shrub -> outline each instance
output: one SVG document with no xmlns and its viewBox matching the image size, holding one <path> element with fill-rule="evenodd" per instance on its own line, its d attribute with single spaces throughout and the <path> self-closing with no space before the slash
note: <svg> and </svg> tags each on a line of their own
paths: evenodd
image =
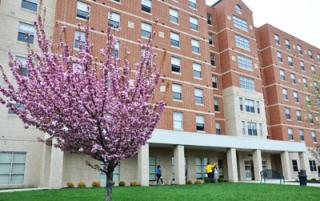
<svg viewBox="0 0 320 201">
<path fill-rule="evenodd" d="M 204 184 L 204 181 L 203 180 L 199 180 L 199 179 L 195 181 L 195 184 L 200 184 L 198 185 L 203 184 Z"/>
<path fill-rule="evenodd" d="M 119 184 L 120 187 L 126 186 L 126 183 L 124 181 L 120 181 Z"/>
<path fill-rule="evenodd" d="M 67 188 L 74 188 L 75 186 L 73 182 L 67 182 L 66 184 Z"/>
<path fill-rule="evenodd" d="M 219 182 L 224 182 L 224 177 L 223 176 L 219 176 L 218 181 Z"/>
<path fill-rule="evenodd" d="M 192 181 L 192 180 L 189 180 L 185 183 L 189 185 L 194 183 Z"/>
<path fill-rule="evenodd" d="M 95 181 L 92 182 L 92 186 L 93 188 L 97 188 L 101 187 L 101 185 L 100 181 L 95 180 Z"/>
<path fill-rule="evenodd" d="M 130 185 L 131 186 L 140 186 L 140 184 L 139 183 L 134 181 L 135 182 L 131 182 Z"/>
<path fill-rule="evenodd" d="M 86 186 L 86 185 L 84 181 L 80 181 L 78 184 L 78 188 L 85 188 Z"/>
</svg>

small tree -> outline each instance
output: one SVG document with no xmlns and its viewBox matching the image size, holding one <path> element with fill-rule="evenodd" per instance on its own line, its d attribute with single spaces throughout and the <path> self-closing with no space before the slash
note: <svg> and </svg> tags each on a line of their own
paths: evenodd
<svg viewBox="0 0 320 201">
<path fill-rule="evenodd" d="M 121 160 L 132 157 L 150 137 L 159 119 L 164 106 L 162 101 L 154 103 L 153 99 L 155 89 L 159 80 L 159 70 L 152 64 L 153 56 L 151 37 L 147 44 L 141 45 L 142 51 L 141 61 L 137 65 L 133 74 L 126 57 L 121 68 L 120 62 L 115 53 L 114 47 L 117 41 L 109 28 L 107 32 L 107 40 L 105 48 L 100 51 L 103 62 L 99 63 L 92 53 L 92 46 L 89 39 L 89 27 L 84 25 L 85 42 L 79 42 L 79 52 L 72 55 L 70 48 L 66 42 L 62 41 L 55 43 L 46 38 L 42 19 L 39 15 L 36 23 L 37 39 L 39 51 L 28 50 L 27 62 L 28 77 L 19 74 L 22 65 L 9 51 L 9 67 L 14 79 L 9 79 L 3 68 L 0 67 L 5 86 L 0 86 L 0 103 L 4 104 L 17 115 L 24 123 L 26 127 L 33 126 L 57 139 L 57 147 L 64 151 L 82 153 L 90 156 L 103 164 L 88 164 L 92 167 L 105 173 L 107 179 L 105 200 L 112 201 L 112 189 L 113 171 Z"/>
</svg>

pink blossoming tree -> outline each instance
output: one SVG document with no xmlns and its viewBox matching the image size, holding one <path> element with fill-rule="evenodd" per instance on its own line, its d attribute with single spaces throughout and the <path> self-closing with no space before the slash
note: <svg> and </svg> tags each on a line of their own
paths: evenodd
<svg viewBox="0 0 320 201">
<path fill-rule="evenodd" d="M 86 37 L 85 42 L 79 44 L 79 52 L 73 55 L 70 47 L 63 41 L 55 43 L 48 39 L 45 33 L 42 19 L 38 16 L 36 26 L 39 51 L 28 50 L 27 59 L 28 76 L 21 75 L 22 64 L 16 60 L 13 54 L 9 53 L 9 67 L 14 79 L 10 79 L 2 67 L 0 69 L 5 86 L 0 86 L 0 103 L 5 104 L 7 108 L 17 114 L 27 127 L 35 127 L 57 139 L 57 147 L 64 151 L 86 154 L 97 160 L 99 164 L 88 164 L 92 167 L 105 173 L 107 179 L 105 200 L 112 201 L 112 184 L 114 168 L 118 165 L 121 160 L 132 157 L 138 150 L 150 137 L 160 117 L 165 104 L 161 101 L 153 103 L 154 92 L 159 80 L 159 72 L 152 62 L 154 56 L 152 49 L 151 38 L 147 44 L 141 45 L 141 61 L 131 70 L 127 58 L 121 67 L 114 48 L 117 41 L 110 29 L 108 29 L 106 46 L 100 52 L 104 62 L 98 62 L 92 52 L 92 45 L 89 39 L 89 29 L 87 25 L 83 27 Z M 52 51 L 53 47 L 57 50 Z M 130 73 L 134 75 L 130 77 Z"/>
</svg>

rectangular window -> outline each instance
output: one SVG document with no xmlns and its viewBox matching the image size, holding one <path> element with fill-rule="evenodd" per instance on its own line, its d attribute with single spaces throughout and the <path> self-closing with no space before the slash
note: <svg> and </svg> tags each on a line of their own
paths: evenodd
<svg viewBox="0 0 320 201">
<path fill-rule="evenodd" d="M 283 61 L 283 57 L 281 52 L 277 51 L 277 61 L 282 63 Z"/>
<path fill-rule="evenodd" d="M 156 157 L 154 157 L 150 156 L 149 159 L 149 181 L 156 181 L 156 174 L 157 162 Z"/>
<path fill-rule="evenodd" d="M 199 79 L 203 78 L 202 77 L 201 69 L 201 65 L 197 63 L 193 63 L 193 74 L 194 78 Z"/>
<path fill-rule="evenodd" d="M 280 76 L 280 80 L 284 81 L 286 79 L 285 75 L 285 71 L 284 70 L 280 70 L 279 72 Z"/>
<path fill-rule="evenodd" d="M 254 108 L 255 101 L 249 99 L 245 99 L 245 104 L 246 112 L 256 113 L 255 112 L 255 106 Z"/>
<path fill-rule="evenodd" d="M 87 19 L 88 19 L 90 12 L 90 6 L 88 4 L 78 1 L 77 2 L 77 6 L 76 15 L 78 18 Z"/>
<path fill-rule="evenodd" d="M 253 66 L 252 59 L 248 57 L 241 55 L 237 55 L 237 59 L 239 67 L 243 69 L 252 71 L 253 70 Z"/>
<path fill-rule="evenodd" d="M 300 63 L 300 67 L 302 71 L 305 71 L 305 66 L 303 61 L 298 62 Z"/>
<path fill-rule="evenodd" d="M 179 12 L 175 9 L 170 8 L 169 11 L 169 18 L 170 22 L 172 22 L 178 24 L 179 22 Z"/>
<path fill-rule="evenodd" d="M 308 88 L 308 83 L 306 78 L 302 78 L 303 83 L 304 87 Z"/>
<path fill-rule="evenodd" d="M 203 158 L 196 158 L 196 178 L 199 179 L 203 179 L 207 177 L 207 175 L 205 169 L 206 166 L 209 160 L 207 160 L 209 159 L 205 157 Z"/>
<path fill-rule="evenodd" d="M 111 27 L 115 28 L 119 28 L 120 26 L 120 14 L 114 12 L 110 12 L 109 14 L 108 21 L 108 25 Z"/>
<path fill-rule="evenodd" d="M 260 133 L 261 137 L 263 134 L 263 127 L 262 123 L 259 123 Z"/>
<path fill-rule="evenodd" d="M 297 45 L 297 48 L 298 54 L 302 55 L 303 53 L 302 49 L 300 45 Z"/>
<path fill-rule="evenodd" d="M 307 53 L 309 57 L 309 58 L 313 59 L 313 55 L 312 50 L 309 49 L 307 52 Z"/>
<path fill-rule="evenodd" d="M 141 10 L 148 13 L 151 13 L 152 9 L 152 0 L 141 0 Z"/>
<path fill-rule="evenodd" d="M 204 120 L 204 116 L 200 115 L 196 115 L 196 130 L 199 131 L 204 131 L 204 124 L 205 126 Z"/>
<path fill-rule="evenodd" d="M 310 67 L 312 72 L 314 73 L 316 70 L 315 71 L 315 66 L 314 65 L 310 65 L 312 66 Z"/>
<path fill-rule="evenodd" d="M 120 56 L 120 42 L 118 41 L 115 45 L 113 51 L 113 55 L 115 58 L 119 58 Z"/>
<path fill-rule="evenodd" d="M 244 106 L 243 102 L 243 98 L 241 96 L 239 99 L 240 111 L 243 111 L 243 104 Z"/>
<path fill-rule="evenodd" d="M 171 59 L 171 70 L 174 72 L 180 73 L 181 71 L 181 62 L 180 58 L 179 58 L 172 56 Z"/>
<path fill-rule="evenodd" d="M 183 113 L 181 112 L 173 112 L 173 128 L 176 130 L 183 130 Z"/>
<path fill-rule="evenodd" d="M 258 101 L 256 101 L 257 113 L 260 114 L 260 102 Z"/>
<path fill-rule="evenodd" d="M 288 50 L 292 49 L 291 48 L 291 45 L 289 40 L 287 38 L 285 41 L 285 45 Z"/>
<path fill-rule="evenodd" d="M 301 129 L 299 129 L 299 137 L 300 141 L 304 141 L 305 140 L 304 135 L 304 131 Z"/>
<path fill-rule="evenodd" d="M 218 112 L 219 110 L 220 112 L 220 108 L 219 99 L 218 98 L 214 98 L 214 110 Z"/>
<path fill-rule="evenodd" d="M 308 115 L 308 119 L 309 123 L 314 123 L 313 115 L 310 113 Z"/>
<path fill-rule="evenodd" d="M 217 88 L 218 86 L 218 79 L 216 75 L 212 75 L 212 86 L 213 88 Z"/>
<path fill-rule="evenodd" d="M 257 124 L 254 122 L 247 122 L 248 134 L 250 136 L 257 136 Z"/>
<path fill-rule="evenodd" d="M 315 160 L 309 160 L 310 171 L 317 171 L 316 162 Z"/>
<path fill-rule="evenodd" d="M 311 131 L 311 136 L 313 143 L 317 143 L 317 137 L 315 132 L 313 131 Z"/>
<path fill-rule="evenodd" d="M 293 63 L 293 58 L 290 56 L 288 56 L 288 64 L 291 66 L 295 65 Z"/>
<path fill-rule="evenodd" d="M 236 43 L 236 47 L 237 47 L 250 51 L 250 44 L 249 39 L 243 37 L 238 35 L 236 35 L 235 38 Z"/>
<path fill-rule="evenodd" d="M 190 8 L 197 9 L 197 0 L 188 0 L 188 4 Z"/>
<path fill-rule="evenodd" d="M 200 52 L 200 44 L 199 40 L 191 39 L 192 51 L 194 53 L 195 53 L 199 54 Z"/>
<path fill-rule="evenodd" d="M 20 41 L 32 44 L 34 43 L 35 32 L 35 28 L 34 25 L 29 24 L 21 22 L 19 22 L 19 25 L 18 36 L 17 40 Z"/>
<path fill-rule="evenodd" d="M 195 99 L 195 103 L 198 104 L 203 104 L 203 90 L 198 88 L 195 88 L 194 93 Z"/>
<path fill-rule="evenodd" d="M 297 121 L 302 121 L 301 111 L 296 111 L 296 117 Z"/>
<path fill-rule="evenodd" d="M 37 11 L 38 1 L 39 0 L 22 0 L 21 5 L 22 8 L 27 9 L 33 11 Z"/>
<path fill-rule="evenodd" d="M 288 132 L 287 130 L 288 134 L 288 139 L 290 140 L 294 140 L 293 135 L 293 129 L 292 128 L 288 128 Z"/>
<path fill-rule="evenodd" d="M 296 75 L 292 73 L 291 72 L 290 76 L 292 84 L 296 84 L 297 83 L 296 79 Z"/>
<path fill-rule="evenodd" d="M 284 112 L 286 120 L 287 119 L 291 119 L 291 112 L 290 108 L 284 108 Z"/>
<path fill-rule="evenodd" d="M 80 49 L 80 43 L 82 47 L 85 45 L 85 33 L 83 32 L 76 31 L 74 37 L 74 48 L 78 49 L 79 47 Z"/>
<path fill-rule="evenodd" d="M 222 134 L 221 133 L 221 123 L 217 121 L 216 120 L 215 127 L 217 136 L 218 135 Z"/>
<path fill-rule="evenodd" d="M 292 160 L 292 164 L 293 170 L 294 171 L 296 172 L 300 170 L 298 170 L 298 165 L 297 160 Z"/>
<path fill-rule="evenodd" d="M 152 26 L 150 24 L 142 22 L 141 25 L 141 36 L 147 38 L 149 38 L 151 36 L 152 30 Z"/>
<path fill-rule="evenodd" d="M 172 46 L 176 47 L 180 47 L 180 38 L 179 34 L 174 32 L 170 32 L 170 42 Z"/>
<path fill-rule="evenodd" d="M 215 63 L 215 53 L 212 53 L 211 51 L 210 56 L 210 64 L 213 66 L 217 65 Z"/>
<path fill-rule="evenodd" d="M 294 100 L 297 104 L 299 101 L 299 99 L 298 92 L 294 91 L 293 94 Z"/>
<path fill-rule="evenodd" d="M 208 41 L 211 46 L 213 43 L 213 35 L 214 34 L 210 33 L 208 35 Z"/>
<path fill-rule="evenodd" d="M 240 88 L 242 88 L 250 90 L 255 90 L 255 83 L 253 79 L 242 76 L 240 76 Z"/>
<path fill-rule="evenodd" d="M 284 100 L 288 100 L 289 99 L 288 94 L 288 90 L 284 88 L 282 90 L 283 98 Z"/>
<path fill-rule="evenodd" d="M 179 84 L 172 84 L 172 96 L 173 100 L 182 100 L 182 86 Z"/>
<path fill-rule="evenodd" d="M 16 56 L 17 61 L 21 64 L 19 71 L 20 75 L 24 76 L 25 77 L 29 76 L 28 75 L 27 59 L 28 58 L 24 57 Z"/>
<path fill-rule="evenodd" d="M 24 183 L 24 179 L 26 158 L 26 153 L 21 152 L 0 152 L 0 184 L 6 184 L 4 185 L 13 184 L 22 184 Z"/>
<path fill-rule="evenodd" d="M 274 36 L 274 40 L 277 45 L 280 45 L 280 39 L 279 35 L 275 34 Z"/>
<path fill-rule="evenodd" d="M 212 25 L 212 15 L 209 13 L 207 13 L 207 24 Z M 320 55 L 319 56 L 320 58 Z"/>
<path fill-rule="evenodd" d="M 238 28 L 244 31 L 248 32 L 248 28 L 247 21 L 235 16 L 233 16 L 233 25 Z"/>
<path fill-rule="evenodd" d="M 242 134 L 245 135 L 246 135 L 246 125 L 245 121 L 241 121 L 242 129 Z"/>
<path fill-rule="evenodd" d="M 199 29 L 198 20 L 198 19 L 194 17 L 190 17 L 189 20 L 190 24 L 190 28 L 193 30 L 198 30 Z"/>
<path fill-rule="evenodd" d="M 320 62 L 320 54 L 317 54 L 317 61 Z"/>
</svg>

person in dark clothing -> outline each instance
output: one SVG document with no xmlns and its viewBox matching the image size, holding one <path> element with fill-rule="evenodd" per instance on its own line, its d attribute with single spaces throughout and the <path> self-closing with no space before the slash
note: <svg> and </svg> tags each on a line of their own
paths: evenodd
<svg viewBox="0 0 320 201">
<path fill-rule="evenodd" d="M 163 184 L 162 173 L 160 165 L 158 165 L 156 169 L 157 184 L 161 183 L 162 184 Z"/>
</svg>

